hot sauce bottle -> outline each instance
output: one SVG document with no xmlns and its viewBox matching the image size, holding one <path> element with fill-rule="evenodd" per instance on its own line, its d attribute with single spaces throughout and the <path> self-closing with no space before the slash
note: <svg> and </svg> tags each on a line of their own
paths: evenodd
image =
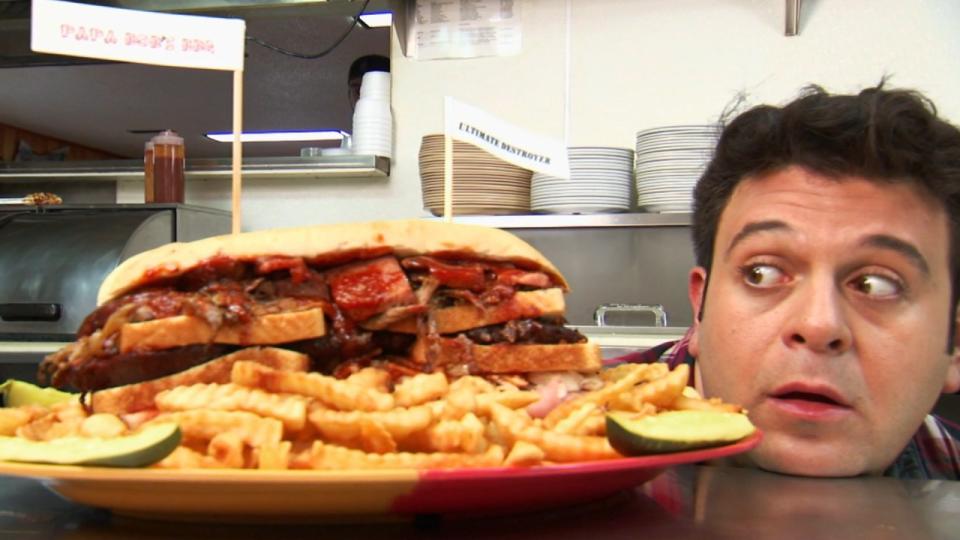
<svg viewBox="0 0 960 540">
<path fill-rule="evenodd" d="M 183 138 L 171 130 L 165 130 L 152 138 L 153 148 L 153 197 L 151 202 L 149 194 L 146 198 L 148 202 L 165 203 L 184 203 L 185 182 L 184 171 L 185 150 Z"/>
</svg>

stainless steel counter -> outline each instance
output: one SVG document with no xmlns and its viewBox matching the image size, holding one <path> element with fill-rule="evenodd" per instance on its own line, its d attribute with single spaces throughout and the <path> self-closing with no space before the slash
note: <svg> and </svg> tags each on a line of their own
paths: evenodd
<svg viewBox="0 0 960 540">
<path fill-rule="evenodd" d="M 960 525 L 960 482 L 902 481 L 884 478 L 863 478 L 830 480 L 789 477 L 754 470 L 706 466 L 688 466 L 671 469 L 644 486 L 591 503 L 524 514 L 462 518 L 435 516 L 408 516 L 391 518 L 373 517 L 352 523 L 294 524 L 276 523 L 252 524 L 196 523 L 149 521 L 111 515 L 108 511 L 75 505 L 48 491 L 40 481 L 0 476 L 0 538 L 112 539 L 117 538 L 201 538 L 205 540 L 261 538 L 407 538 L 417 536 L 465 538 L 529 538 L 571 539 L 622 538 L 654 540 L 715 539 L 837 539 L 868 538 L 924 540 L 956 538 Z"/>
</svg>

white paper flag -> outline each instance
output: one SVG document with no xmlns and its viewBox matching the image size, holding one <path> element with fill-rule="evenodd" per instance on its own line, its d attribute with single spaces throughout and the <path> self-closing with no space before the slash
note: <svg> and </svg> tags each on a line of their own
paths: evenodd
<svg viewBox="0 0 960 540">
<path fill-rule="evenodd" d="M 157 65 L 237 71 L 243 71 L 245 22 L 241 19 L 233 19 L 160 13 L 105 7 L 53 0 L 34 0 L 32 4 L 31 27 L 31 49 L 41 52 Z"/>
<path fill-rule="evenodd" d="M 569 168 L 566 148 L 562 142 L 535 134 L 508 123 L 477 108 L 458 101 L 448 96 L 445 100 L 445 133 L 452 138 L 473 144 L 508 162 L 523 168 L 562 178 L 569 178 Z"/>
</svg>

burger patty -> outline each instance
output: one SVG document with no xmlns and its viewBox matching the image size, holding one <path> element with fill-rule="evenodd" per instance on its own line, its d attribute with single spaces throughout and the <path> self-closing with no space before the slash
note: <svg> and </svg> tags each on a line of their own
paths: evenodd
<svg viewBox="0 0 960 540">
<path fill-rule="evenodd" d="M 391 356 L 405 356 L 415 340 L 415 336 L 390 332 L 360 332 L 347 336 L 328 335 L 321 338 L 290 343 L 281 347 L 307 354 L 311 359 L 312 370 L 323 373 L 333 373 L 339 364 L 346 361 L 368 358 L 384 355 Z"/>
<path fill-rule="evenodd" d="M 158 378 L 185 370 L 236 350 L 239 346 L 211 344 L 178 347 L 162 350 L 134 351 L 90 358 L 84 362 L 69 366 L 53 375 L 48 374 L 43 377 L 56 387 L 70 387 L 82 391 L 93 391 Z M 334 373 L 338 365 L 344 362 L 382 356 L 405 357 L 416 339 L 416 335 L 377 331 L 371 332 L 361 331 L 347 336 L 332 334 L 319 338 L 278 345 L 310 356 L 312 370 L 323 373 Z M 463 334 L 477 345 L 490 345 L 499 343 L 534 344 L 583 343 L 587 339 L 575 329 L 566 328 L 555 322 L 527 319 L 471 330 Z"/>
<path fill-rule="evenodd" d="M 543 319 L 523 319 L 509 321 L 503 324 L 493 325 L 467 331 L 463 333 L 473 342 L 480 345 L 488 345 L 500 343 L 531 344 L 584 343 L 588 339 L 575 329 L 569 328 L 562 325 L 562 321 L 551 321 Z"/>
<path fill-rule="evenodd" d="M 172 349 L 148 351 L 136 351 L 108 356 L 92 357 L 81 364 L 72 365 L 56 374 L 50 383 L 57 387 L 71 386 L 81 391 L 93 391 L 162 377 L 185 370 L 236 350 L 236 346 L 206 344 L 180 347 Z"/>
</svg>

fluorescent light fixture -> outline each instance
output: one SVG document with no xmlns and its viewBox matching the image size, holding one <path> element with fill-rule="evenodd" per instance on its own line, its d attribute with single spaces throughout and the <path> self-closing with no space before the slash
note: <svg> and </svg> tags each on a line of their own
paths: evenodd
<svg viewBox="0 0 960 540">
<path fill-rule="evenodd" d="M 392 12 L 378 12 L 376 13 L 365 13 L 360 15 L 359 19 L 367 28 L 384 27 L 388 27 L 392 25 Z"/>
<path fill-rule="evenodd" d="M 342 140 L 344 136 L 344 132 L 337 130 L 324 130 L 320 131 L 305 131 L 245 132 L 241 134 L 241 142 L 276 142 L 299 141 L 338 141 Z M 232 142 L 234 135 L 232 132 L 221 132 L 217 133 L 208 133 L 204 136 L 219 142 Z"/>
</svg>

